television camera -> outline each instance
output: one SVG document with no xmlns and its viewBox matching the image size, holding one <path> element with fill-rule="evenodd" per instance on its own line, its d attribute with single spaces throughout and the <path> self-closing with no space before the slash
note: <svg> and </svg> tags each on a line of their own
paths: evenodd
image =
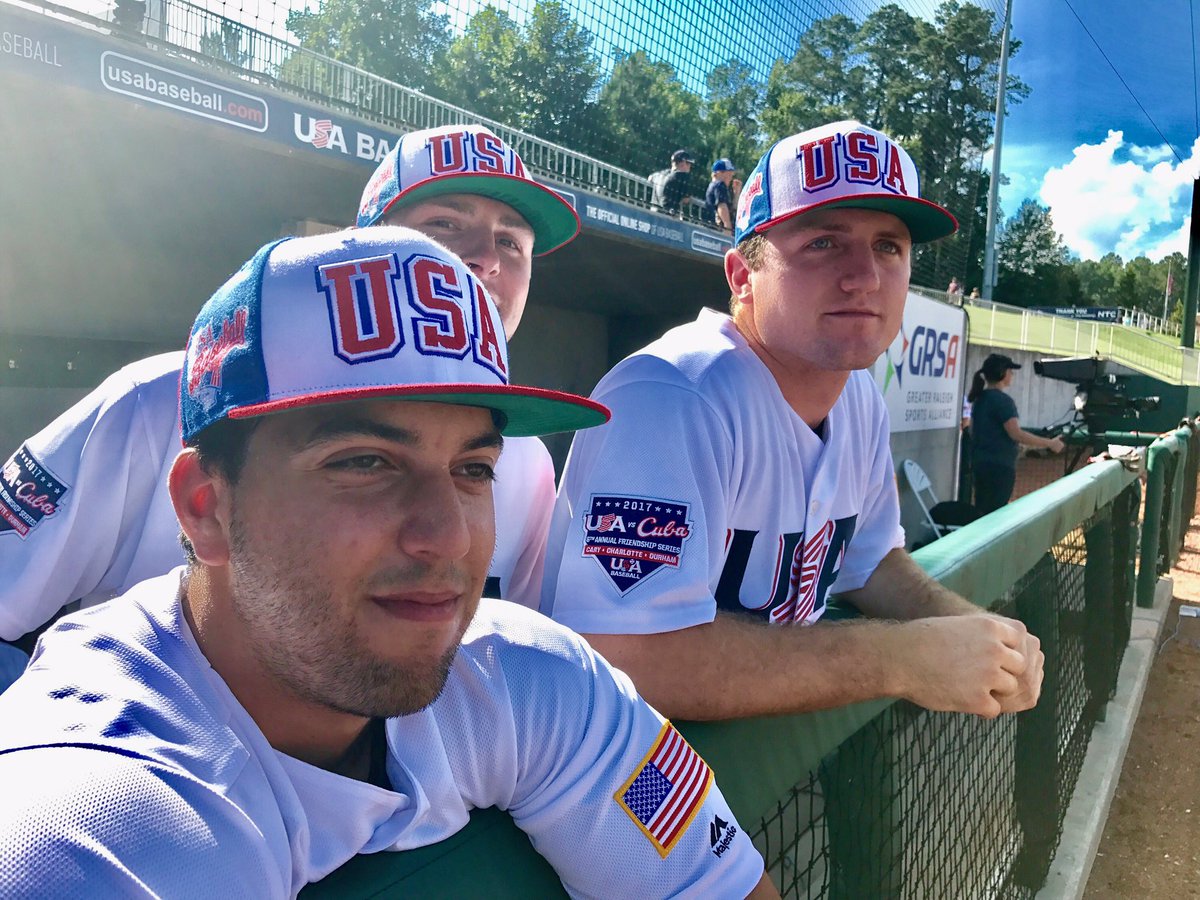
<svg viewBox="0 0 1200 900">
<path fill-rule="evenodd" d="M 1141 396 L 1132 391 L 1126 377 L 1110 372 L 1108 362 L 1098 356 L 1037 360 L 1033 363 L 1036 375 L 1076 384 L 1073 418 L 1061 431 L 1062 437 L 1076 451 L 1066 462 L 1066 472 L 1072 471 L 1086 451 L 1099 452 L 1107 447 L 1106 432 L 1114 430 L 1134 430 L 1129 423 L 1138 421 L 1142 413 L 1160 409 L 1161 399 L 1157 396 Z"/>
</svg>

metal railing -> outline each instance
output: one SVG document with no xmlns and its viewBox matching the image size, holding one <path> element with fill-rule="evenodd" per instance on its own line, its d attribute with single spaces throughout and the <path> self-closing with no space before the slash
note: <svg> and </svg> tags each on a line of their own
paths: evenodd
<svg viewBox="0 0 1200 900">
<path fill-rule="evenodd" d="M 915 559 L 938 580 L 982 605 L 1025 620 L 1046 652 L 1046 677 L 1036 710 L 991 721 L 881 701 L 805 715 L 720 723 L 684 723 L 679 727 L 712 765 L 732 808 L 753 837 L 785 897 L 1032 897 L 1048 871 L 1092 730 L 1113 694 L 1133 611 L 1139 476 L 1113 461 L 1090 465 L 916 552 Z M 390 891 L 418 895 L 425 889 L 451 895 L 505 897 L 562 895 L 553 873 L 501 812 L 478 811 L 466 829 L 440 845 L 409 852 L 360 857 L 305 892 L 308 897 L 380 896 Z M 1168 507 L 1182 505 L 1181 491 L 1164 498 Z"/>
<path fill-rule="evenodd" d="M 143 32 L 133 36 L 112 26 L 110 9 L 105 19 L 89 15 L 95 4 L 35 2 L 35 8 L 62 13 L 67 12 L 82 23 L 111 28 L 114 33 L 141 40 L 165 53 L 182 55 L 202 65 L 217 67 L 244 80 L 265 83 L 285 93 L 340 106 L 353 115 L 402 132 L 452 124 L 469 123 L 484 124 L 515 148 L 532 174 L 646 208 L 652 205 L 652 188 L 648 179 L 587 155 L 527 133 L 345 63 L 327 57 L 184 0 L 151 0 Z"/>
<path fill-rule="evenodd" d="M 971 338 L 974 343 L 1065 356 L 1090 356 L 1096 353 L 1151 376 L 1173 384 L 1200 386 L 1200 350 L 1182 347 L 1163 336 L 1151 334 L 1122 325 L 1075 319 L 979 299 L 964 302 L 970 320 Z M 950 302 L 946 292 L 915 286 L 911 290 L 944 302 Z"/>
</svg>

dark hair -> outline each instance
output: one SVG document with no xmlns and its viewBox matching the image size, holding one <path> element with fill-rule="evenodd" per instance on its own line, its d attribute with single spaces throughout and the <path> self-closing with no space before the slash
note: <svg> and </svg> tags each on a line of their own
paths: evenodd
<svg viewBox="0 0 1200 900">
<path fill-rule="evenodd" d="M 255 418 L 236 420 L 226 418 L 213 423 L 195 435 L 186 445 L 196 451 L 199 463 L 206 473 L 218 475 L 231 484 L 237 483 L 245 462 L 249 441 L 261 419 Z M 189 564 L 194 565 L 197 561 L 194 549 L 186 535 L 181 530 L 179 540 Z"/>
<path fill-rule="evenodd" d="M 973 404 L 985 389 L 984 377 L 982 369 L 976 371 L 973 377 L 972 383 L 967 395 L 967 400 Z"/>
<path fill-rule="evenodd" d="M 1020 368 L 1011 358 L 1005 355 L 992 353 L 988 355 L 973 377 L 972 384 L 967 396 L 968 401 L 973 403 L 985 389 L 985 382 L 994 384 L 1002 380 L 1009 370 Z"/>
<path fill-rule="evenodd" d="M 260 418 L 238 419 L 225 418 L 213 423 L 196 434 L 187 445 L 196 451 L 201 467 L 210 474 L 218 474 L 231 484 L 236 483 L 244 466 L 249 440 L 259 423 Z"/>
</svg>

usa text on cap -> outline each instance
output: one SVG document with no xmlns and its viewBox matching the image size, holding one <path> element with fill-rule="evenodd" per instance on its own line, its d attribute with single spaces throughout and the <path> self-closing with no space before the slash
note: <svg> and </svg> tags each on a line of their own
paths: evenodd
<svg viewBox="0 0 1200 900">
<path fill-rule="evenodd" d="M 533 180 L 516 152 L 486 127 L 479 125 L 453 125 L 408 133 L 403 136 L 381 162 L 363 192 L 356 223 L 360 228 L 376 224 L 384 214 L 398 203 L 406 205 L 450 193 L 479 194 L 508 204 L 524 217 L 534 231 L 533 252 L 538 255 L 551 252 L 572 240 L 580 231 L 580 222 L 574 208 L 557 193 Z"/>
<path fill-rule="evenodd" d="M 441 245 L 410 229 L 388 226 L 278 241 L 264 246 L 205 303 L 191 331 L 179 388 L 184 442 L 220 419 L 252 417 L 301 406 L 378 397 L 392 397 L 483 407 L 499 411 L 507 418 L 504 435 L 525 436 L 590 427 L 607 421 L 608 411 L 602 405 L 578 396 L 539 388 L 509 385 L 506 341 L 500 317 L 487 293 L 462 262 Z"/>
<path fill-rule="evenodd" d="M 846 207 L 878 210 L 895 215 L 906 224 L 914 243 L 929 242 L 956 232 L 958 222 L 946 209 L 920 197 L 919 179 L 915 164 L 907 152 L 884 134 L 855 121 L 843 121 L 815 128 L 781 140 L 769 149 L 746 180 L 739 201 L 735 229 L 735 244 L 755 232 L 762 232 L 787 219 L 815 209 Z"/>
</svg>

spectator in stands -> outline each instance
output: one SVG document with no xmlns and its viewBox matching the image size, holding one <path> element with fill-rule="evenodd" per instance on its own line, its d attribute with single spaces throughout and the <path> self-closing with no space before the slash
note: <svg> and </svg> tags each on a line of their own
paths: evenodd
<svg viewBox="0 0 1200 900">
<path fill-rule="evenodd" d="M 993 353 L 989 355 L 974 376 L 968 399 L 971 403 L 971 461 L 974 484 L 974 504 L 979 513 L 989 513 L 1009 503 L 1015 483 L 1018 445 L 1048 449 L 1055 453 L 1063 452 L 1064 444 L 1060 437 L 1046 438 L 1029 433 L 1020 427 L 1016 403 L 1003 391 L 1012 384 L 1014 371 L 1022 367 L 1006 355 Z"/>
<path fill-rule="evenodd" d="M 648 178 L 653 188 L 653 205 L 667 214 L 677 216 L 681 214 L 682 206 L 688 196 L 691 168 L 695 160 L 687 150 L 679 149 L 672 154 L 670 168 L 653 173 Z"/>
<path fill-rule="evenodd" d="M 706 193 L 703 220 L 727 232 L 732 232 L 734 201 L 731 186 L 736 170 L 730 158 L 722 158 L 713 163 L 711 180 Z"/>
<path fill-rule="evenodd" d="M 963 300 L 963 292 L 962 287 L 956 277 L 952 277 L 946 291 L 950 302 L 961 307 Z"/>
<path fill-rule="evenodd" d="M 968 299 L 972 301 L 980 299 L 980 291 L 978 287 L 973 287 L 968 297 Z"/>
<path fill-rule="evenodd" d="M 621 362 L 601 380 L 593 395 L 615 411 L 611 423 L 576 437 L 562 478 L 547 546 L 541 610 L 581 633 L 611 662 L 631 675 L 641 694 L 670 718 L 727 719 L 825 708 L 872 698 L 902 696 L 928 708 L 991 716 L 1031 708 L 1040 692 L 1042 660 L 1038 642 L 1020 622 L 988 614 L 927 576 L 905 552 L 885 405 L 867 370 L 898 334 L 908 293 L 913 245 L 946 237 L 957 229 L 953 215 L 919 196 L 917 166 L 897 142 L 857 122 L 837 122 L 783 139 L 771 148 L 747 178 L 736 221 L 735 245 L 724 257 L 732 316 L 709 309 Z M 820 622 L 830 592 L 839 593 L 872 620 L 828 625 Z M 887 186 L 845 176 L 853 166 L 889 173 Z"/>
</svg>

